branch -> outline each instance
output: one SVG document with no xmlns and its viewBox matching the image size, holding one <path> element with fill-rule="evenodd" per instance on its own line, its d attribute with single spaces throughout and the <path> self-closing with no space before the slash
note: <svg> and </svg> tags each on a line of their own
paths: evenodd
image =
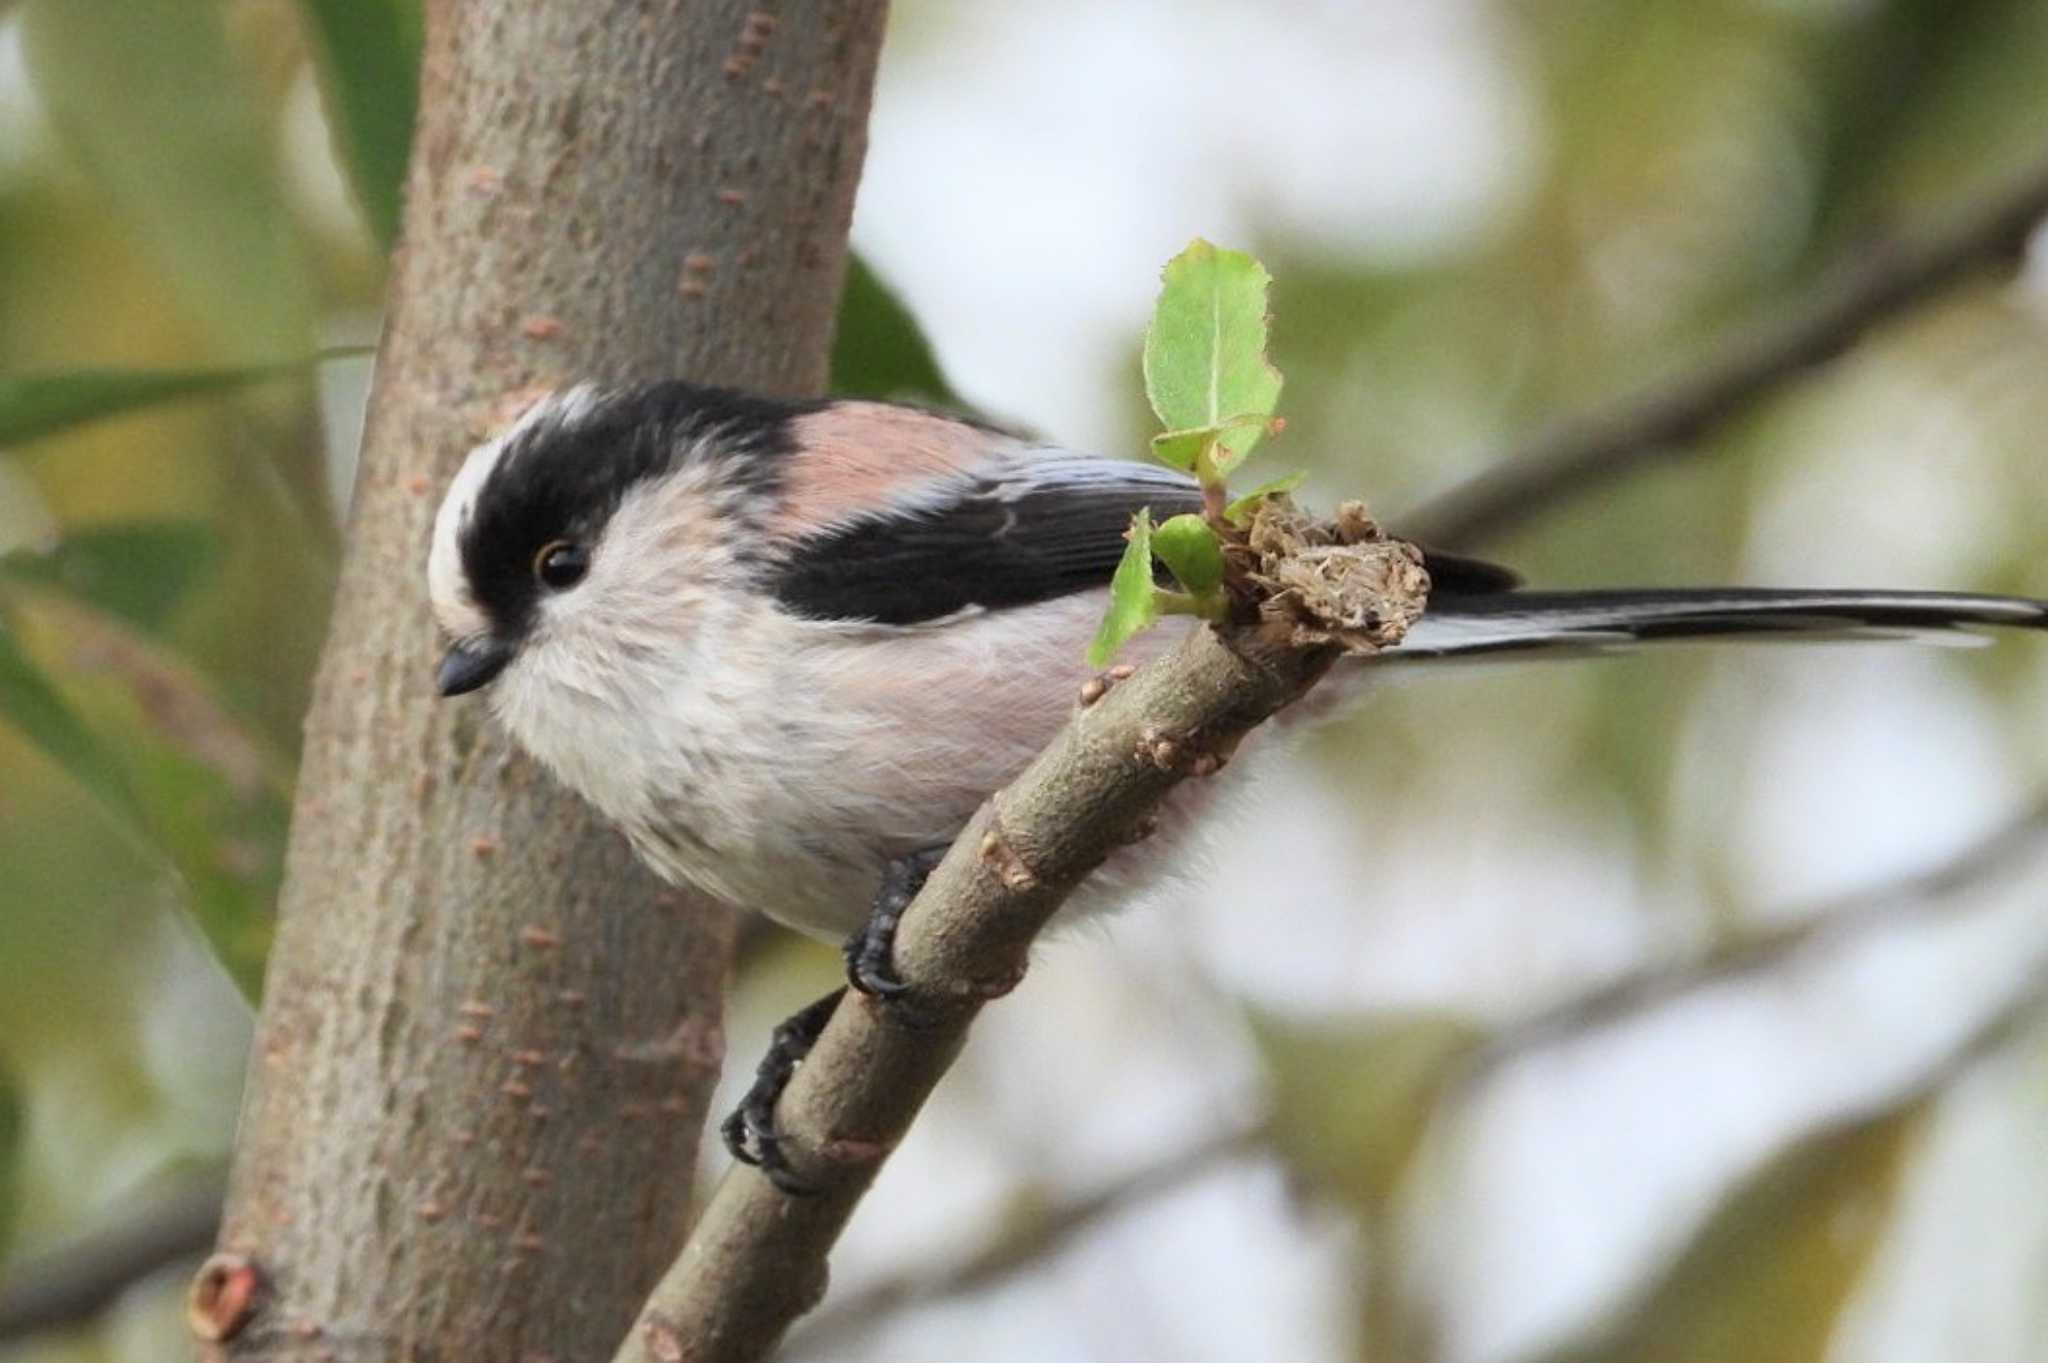
<svg viewBox="0 0 2048 1363">
<path fill-rule="evenodd" d="M 1714 984 L 1771 968 L 1799 952 L 1823 948 L 1915 917 L 1946 917 L 1970 906 L 1969 893 L 1995 879 L 2035 880 L 2048 860 L 2048 800 L 2043 800 L 1999 830 L 1929 871 L 1799 916 L 1804 921 L 1743 941 L 1698 961 L 1635 973 L 1526 1017 L 1458 1066 L 1440 1101 L 1450 1103 L 1488 1074 L 1535 1051 L 1660 1008 Z M 1138 1202 L 1167 1194 L 1259 1144 L 1266 1128 L 1258 1126 L 1214 1136 L 1089 1195 L 1058 1205 L 965 1255 L 895 1274 L 820 1311 L 793 1344 L 806 1352 L 823 1354 L 886 1313 L 981 1289 L 1037 1261 L 1100 1221 Z M 2007 1002 L 1971 1029 L 1908 1087 L 1914 1097 L 1940 1090 L 2037 1020 L 2048 1000 L 2048 960 L 2044 960 Z"/>
<path fill-rule="evenodd" d="M 1457 488 L 1396 519 L 1403 532 L 1422 542 L 1457 548 L 1492 539 L 1585 492 L 1655 461 L 1696 450 L 1707 436 L 1769 393 L 1845 352 L 1868 330 L 1924 302 L 1982 268 L 2016 259 L 2048 208 L 2048 162 L 2035 167 L 2000 194 L 1976 205 L 1945 228 L 1875 250 L 1830 272 L 1793 314 L 1740 331 L 1697 368 L 1614 407 L 1555 427 Z"/>
<path fill-rule="evenodd" d="M 2002 1004 L 1967 1031 L 1949 1051 L 1934 1061 L 1904 1092 L 1912 1098 L 1934 1097 L 1952 1088 L 1978 1066 L 2041 1027 L 2048 1014 L 2048 955 L 2044 955 L 2028 972 L 2024 980 Z"/>
<path fill-rule="evenodd" d="M 1197 627 L 1170 653 L 1081 710 L 1023 775 L 979 809 L 904 918 L 894 959 L 919 1006 L 915 1020 L 857 995 L 839 1007 L 783 1096 L 778 1113 L 792 1168 L 817 1193 L 793 1199 L 745 1165 L 731 1169 L 617 1357 L 620 1363 L 741 1363 L 766 1357 L 794 1319 L 824 1295 L 827 1253 L 879 1168 L 957 1053 L 975 1012 L 1021 979 L 1031 942 L 1075 885 L 1116 849 L 1145 835 L 1162 800 L 1185 776 L 1215 772 L 1249 730 L 1304 693 L 1337 656 L 1315 626 L 1278 618 L 1281 595 L 1267 601 L 1268 619 L 1216 628 Z M 1344 538 L 1359 568 L 1352 581 L 1380 573 L 1377 606 L 1347 618 L 1398 621 L 1379 642 L 1392 642 L 1419 608 L 1426 583 L 1404 545 L 1367 559 L 1377 547 Z M 1323 556 L 1315 565 L 1330 574 L 1336 560 Z"/>
<path fill-rule="evenodd" d="M 83 1324 L 95 1317 L 134 1284 L 171 1266 L 201 1258 L 212 1243 L 220 1218 L 226 1171 L 217 1170 L 128 1213 L 119 1223 L 85 1235 L 60 1248 L 11 1266 L 0 1290 L 0 1344 L 43 1331 Z"/>
<path fill-rule="evenodd" d="M 1997 876 L 2032 877 L 2048 845 L 2048 800 L 2044 800 L 1996 832 L 1933 870 L 1800 917 L 1807 920 L 1740 943 L 1697 962 L 1634 973 L 1526 1017 L 1463 1063 L 1444 1099 L 1469 1090 L 1472 1082 L 1531 1052 L 1669 1004 L 1701 988 L 1780 963 L 1795 953 L 1919 915 L 1948 915 L 1964 905 L 1963 893 Z M 952 1255 L 920 1268 L 902 1270 L 819 1311 L 791 1344 L 797 1351 L 820 1355 L 844 1344 L 847 1337 L 887 1313 L 983 1289 L 1043 1259 L 1101 1221 L 1135 1204 L 1171 1193 L 1263 1143 L 1267 1128 L 1262 1124 L 1212 1136 L 1102 1188 L 1045 1210 L 962 1256 Z M 2011 1037 L 2048 999 L 2048 976 L 2037 972 L 2026 987 L 1972 1031 L 1915 1083 L 1915 1092 L 1944 1084 Z"/>
</svg>

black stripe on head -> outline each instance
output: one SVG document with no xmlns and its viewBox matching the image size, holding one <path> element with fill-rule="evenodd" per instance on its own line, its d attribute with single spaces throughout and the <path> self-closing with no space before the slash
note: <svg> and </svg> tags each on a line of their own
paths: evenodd
<svg viewBox="0 0 2048 1363">
<path fill-rule="evenodd" d="M 819 404 L 778 401 L 676 380 L 635 387 L 599 391 L 579 405 L 572 399 L 515 434 L 484 483 L 458 536 L 462 563 L 474 595 L 502 638 L 517 639 L 530 627 L 542 589 L 534 577 L 534 557 L 550 542 L 563 539 L 592 548 L 628 492 L 640 482 L 670 473 L 697 456 L 711 436 L 717 450 L 746 481 L 766 494 L 779 484 L 781 462 L 794 446 L 790 422 Z"/>
<path fill-rule="evenodd" d="M 1156 520 L 1201 508 L 1201 492 L 1191 484 L 1140 478 L 1121 484 L 1097 477 L 1068 483 L 979 480 L 930 508 L 859 520 L 803 541 L 783 567 L 774 587 L 778 601 L 789 611 L 811 618 L 859 620 L 902 626 L 940 618 L 970 607 L 997 609 L 1026 605 L 1108 585 L 1125 547 L 1125 533 L 1136 510 L 1149 506 Z"/>
</svg>

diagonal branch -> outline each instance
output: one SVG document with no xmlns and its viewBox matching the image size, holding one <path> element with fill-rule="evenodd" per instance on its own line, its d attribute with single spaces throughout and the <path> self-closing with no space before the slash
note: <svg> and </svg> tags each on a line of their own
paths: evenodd
<svg viewBox="0 0 2048 1363">
<path fill-rule="evenodd" d="M 1455 1103 L 1482 1079 L 1525 1055 L 1655 1010 L 1717 983 L 1770 968 L 1800 951 L 1819 949 L 1916 917 L 1949 916 L 1976 902 L 1970 893 L 1999 878 L 2036 879 L 2048 854 L 2048 800 L 2043 800 L 1939 867 L 1803 915 L 1801 921 L 1682 965 L 1638 971 L 1526 1017 L 1453 1065 L 1453 1083 L 1440 1090 L 1442 1102 Z M 1026 1269 L 1123 1209 L 1169 1194 L 1260 1146 L 1268 1128 L 1262 1123 L 1211 1135 L 1099 1189 L 1047 1209 L 962 1256 L 899 1271 L 828 1306 L 809 1321 L 792 1346 L 808 1356 L 829 1356 L 859 1330 L 885 1314 L 981 1290 Z M 1909 1092 L 1915 1097 L 1939 1089 L 2037 1020 L 2048 999 L 2048 965 L 2041 967 L 1998 1008 L 1912 1082 Z"/>
<path fill-rule="evenodd" d="M 1939 867 L 1823 909 L 1792 915 L 1796 920 L 1679 964 L 1636 971 L 1526 1015 L 1469 1058 L 1458 1076 L 1468 1084 L 1528 1054 L 1652 1011 L 1716 984 L 1769 969 L 1800 952 L 1826 947 L 1913 918 L 1952 914 L 1969 903 L 1964 893 L 1998 876 L 2028 874 L 2048 838 L 2048 800 L 2043 800 Z M 1259 1146 L 1265 1127 L 1257 1124 L 1207 1136 L 1117 1181 L 1047 1209 L 987 1240 L 964 1256 L 900 1271 L 828 1306 L 807 1322 L 794 1346 L 814 1355 L 840 1343 L 849 1333 L 886 1312 L 977 1291 L 1041 1260 L 1116 1213 L 1173 1191 Z M 219 1213 L 219 1189 L 210 1185 L 173 1196 L 124 1224 L 16 1268 L 0 1291 L 0 1340 L 86 1319 L 133 1282 L 168 1263 L 197 1258 L 210 1241 Z M 1966 1045 L 1943 1064 L 1956 1069 L 1972 1053 Z"/>
<path fill-rule="evenodd" d="M 1176 648 L 1076 713 L 1062 733 L 1011 786 L 983 803 L 904 918 L 894 960 L 918 1005 L 914 1014 L 854 995 L 841 1004 L 783 1095 L 778 1114 L 792 1171 L 816 1193 L 792 1198 L 748 1166 L 730 1170 L 618 1355 L 619 1363 L 746 1363 L 766 1357 L 794 1319 L 824 1295 L 827 1253 L 886 1158 L 963 1044 L 972 1017 L 1021 978 L 1030 944 L 1078 882 L 1117 849 L 1146 835 L 1160 803 L 1183 778 L 1217 771 L 1246 733 L 1311 687 L 1337 655 L 1324 623 L 1286 618 L 1282 606 L 1300 600 L 1282 593 L 1264 603 L 1268 619 L 1191 631 Z M 1267 571 L 1352 554 L 1354 591 L 1342 618 L 1390 622 L 1378 643 L 1392 642 L 1419 608 L 1426 581 L 1406 547 L 1361 542 L 1344 533 L 1341 550 L 1300 542 L 1298 555 L 1268 559 Z"/>
<path fill-rule="evenodd" d="M 1423 542 L 1456 549 L 1496 537 L 1583 493 L 1655 462 L 1696 450 L 1707 437 L 1771 392 L 1846 352 L 1864 333 L 1955 286 L 1979 270 L 2015 259 L 2048 209 L 2048 162 L 2042 163 L 1945 226 L 1872 251 L 1834 270 L 1792 314 L 1741 330 L 1702 365 L 1609 409 L 1560 424 L 1463 484 L 1397 519 L 1404 532 Z"/>
<path fill-rule="evenodd" d="M 1077 881 L 1134 832 L 1187 769 L 1187 762 L 1153 757 L 1175 745 L 1188 755 L 1229 742 L 1297 696 L 1315 677 L 1325 657 L 1290 651 L 1239 652 L 1204 628 L 1082 713 L 1021 780 L 980 809 L 907 914 L 897 946 L 898 971 L 913 988 L 944 1003 L 925 1025 L 908 1026 L 864 997 L 840 1007 L 791 1083 L 779 1108 L 787 1152 L 800 1177 L 821 1191 L 791 1199 L 751 1168 L 737 1167 L 722 1181 L 678 1262 L 653 1296 L 619 1363 L 749 1360 L 764 1358 L 791 1322 L 823 1295 L 826 1254 L 876 1173 L 963 1044 L 973 1014 L 1020 978 L 1029 944 Z"/>
</svg>

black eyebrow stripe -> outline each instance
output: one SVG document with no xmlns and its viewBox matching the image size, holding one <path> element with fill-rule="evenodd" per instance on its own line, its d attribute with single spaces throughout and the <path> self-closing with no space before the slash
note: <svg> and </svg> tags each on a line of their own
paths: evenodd
<svg viewBox="0 0 2048 1363">
<path fill-rule="evenodd" d="M 676 380 L 598 392 L 563 416 L 546 416 L 510 441 L 482 486 L 458 535 L 458 548 L 471 591 L 499 634 L 516 639 L 527 631 L 538 608 L 539 590 L 532 573 L 533 556 L 553 539 L 596 540 L 624 498 L 637 484 L 672 473 L 706 435 L 715 433 L 721 452 L 732 456 L 739 474 L 767 490 L 779 483 L 782 462 L 795 447 L 790 421 L 822 405 L 815 402 L 785 402 Z"/>
</svg>

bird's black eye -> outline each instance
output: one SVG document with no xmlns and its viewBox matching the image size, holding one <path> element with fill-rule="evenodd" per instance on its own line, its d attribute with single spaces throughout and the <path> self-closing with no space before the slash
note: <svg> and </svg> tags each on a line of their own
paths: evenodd
<svg viewBox="0 0 2048 1363">
<path fill-rule="evenodd" d="M 546 544 L 537 554 L 534 561 L 534 573 L 538 580 L 551 590 L 562 591 L 573 587 L 582 580 L 588 569 L 588 554 L 582 546 L 569 541 L 557 540 Z"/>
</svg>

